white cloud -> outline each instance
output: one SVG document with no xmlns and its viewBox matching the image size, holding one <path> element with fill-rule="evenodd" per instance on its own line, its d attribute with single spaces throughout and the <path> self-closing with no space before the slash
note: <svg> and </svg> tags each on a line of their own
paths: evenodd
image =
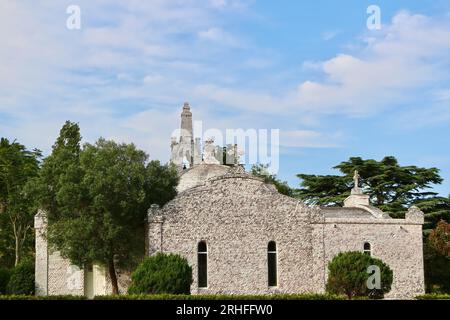
<svg viewBox="0 0 450 320">
<path fill-rule="evenodd" d="M 376 113 L 400 103 L 410 101 L 411 91 L 430 85 L 447 77 L 441 69 L 444 63 L 448 68 L 448 53 L 450 49 L 450 23 L 446 21 L 435 21 L 425 16 L 401 12 L 394 17 L 391 24 L 386 25 L 379 36 L 365 38 L 366 46 L 358 55 L 340 54 L 322 63 L 321 70 L 324 76 L 322 81 L 305 81 L 298 86 L 298 103 L 300 108 L 326 113 L 338 113 L 360 115 Z"/>
<path fill-rule="evenodd" d="M 198 33 L 198 37 L 202 40 L 213 42 L 222 45 L 234 47 L 241 47 L 245 46 L 243 41 L 238 39 L 234 36 L 224 30 L 220 28 L 214 27 L 213 27 L 206 30 L 200 31 Z"/>
<path fill-rule="evenodd" d="M 332 135 L 310 130 L 303 130 L 283 131 L 283 129 L 280 133 L 280 145 L 285 147 L 318 148 L 332 148 L 341 146 L 342 133 L 336 133 L 332 134 Z"/>
<path fill-rule="evenodd" d="M 154 75 L 149 75 L 145 76 L 143 80 L 145 84 L 150 85 L 162 83 L 165 79 L 163 76 L 156 74 Z"/>
<path fill-rule="evenodd" d="M 334 39 L 335 37 L 341 33 L 341 31 L 339 30 L 330 30 L 322 33 L 322 35 L 321 35 L 323 40 L 328 41 Z"/>
<path fill-rule="evenodd" d="M 350 54 L 339 54 L 325 61 L 307 61 L 303 63 L 303 70 L 314 71 L 320 76 L 319 80 L 307 80 L 299 84 L 296 91 L 288 89 L 275 95 L 268 92 L 246 90 L 241 88 L 223 87 L 212 84 L 197 86 L 197 91 L 215 103 L 220 103 L 237 109 L 255 112 L 283 114 L 287 116 L 298 114 L 311 114 L 317 116 L 339 114 L 350 116 L 369 116 L 395 108 L 397 105 L 414 103 L 417 93 L 434 86 L 438 83 L 449 79 L 448 72 L 450 61 L 448 54 L 450 50 L 450 22 L 446 20 L 432 19 L 422 15 L 400 12 L 377 34 L 368 34 L 363 37 L 364 46 Z"/>
<path fill-rule="evenodd" d="M 320 128 L 319 118 L 324 114 L 365 115 L 376 113 L 414 98 L 416 90 L 445 78 L 448 62 L 450 44 L 449 23 L 407 13 L 398 14 L 381 34 L 371 39 L 366 36 L 363 49 L 349 54 L 340 54 L 326 61 L 305 63 L 304 67 L 319 74 L 313 79 L 299 84 L 290 78 L 283 89 L 262 86 L 260 79 L 253 78 L 255 85 L 241 78 L 240 67 L 267 68 L 273 61 L 271 52 L 255 50 L 227 28 L 220 15 L 235 10 L 243 10 L 249 1 L 196 1 L 192 0 L 118 1 L 79 1 L 83 17 L 96 17 L 82 21 L 82 31 L 70 31 L 65 28 L 65 7 L 46 0 L 39 6 L 11 0 L 2 0 L 0 5 L 0 111 L 5 116 L 0 119 L 0 134 L 17 138 L 28 145 L 48 150 L 65 120 L 79 121 L 86 140 L 91 142 L 100 136 L 135 142 L 154 156 L 166 159 L 169 151 L 167 135 L 178 126 L 179 109 L 184 100 L 191 100 L 198 119 L 203 119 L 218 128 L 281 127 L 285 120 L 295 122 L 284 135 L 284 144 L 288 146 L 332 147 L 340 144 L 340 135 L 298 129 L 303 122 Z M 241 61 L 233 60 L 227 55 L 235 48 L 247 50 Z M 446 100 L 449 91 L 443 90 L 435 96 Z M 214 117 L 214 111 L 229 113 L 219 119 Z M 280 76 L 274 73 L 266 76 L 272 78 Z"/>
<path fill-rule="evenodd" d="M 237 89 L 220 87 L 212 84 L 203 84 L 197 86 L 194 91 L 197 96 L 205 98 L 217 104 L 229 106 L 237 110 L 243 110 L 258 113 L 266 113 L 270 114 L 284 112 L 282 113 L 290 112 L 289 109 L 295 107 L 295 99 L 287 96 L 277 97 L 270 94 Z"/>
</svg>

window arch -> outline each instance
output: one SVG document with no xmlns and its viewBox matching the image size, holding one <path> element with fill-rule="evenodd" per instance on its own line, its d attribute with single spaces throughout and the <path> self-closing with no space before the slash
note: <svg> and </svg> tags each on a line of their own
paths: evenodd
<svg viewBox="0 0 450 320">
<path fill-rule="evenodd" d="M 206 288 L 207 286 L 207 246 L 206 242 L 202 241 L 198 243 L 198 287 L 201 288 Z"/>
<path fill-rule="evenodd" d="M 277 251 L 276 244 L 273 240 L 268 243 L 267 255 L 268 253 L 268 285 L 269 287 L 273 287 L 277 286 L 278 275 L 277 274 Z"/>
<path fill-rule="evenodd" d="M 369 242 L 365 242 L 363 246 L 363 250 L 364 254 L 366 254 L 370 256 L 371 256 L 371 244 Z"/>
</svg>

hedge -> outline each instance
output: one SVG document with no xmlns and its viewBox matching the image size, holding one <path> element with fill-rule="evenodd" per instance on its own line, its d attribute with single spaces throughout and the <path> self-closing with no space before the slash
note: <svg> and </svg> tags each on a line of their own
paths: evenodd
<svg viewBox="0 0 450 320">
<path fill-rule="evenodd" d="M 346 296 L 342 296 L 323 294 L 284 294 L 262 295 L 185 295 L 163 294 L 156 295 L 115 295 L 95 296 L 93 300 L 346 300 Z M 66 295 L 56 296 L 37 296 L 15 295 L 0 295 L 0 300 L 87 300 L 87 298 L 83 296 Z"/>
<path fill-rule="evenodd" d="M 146 257 L 142 263 L 138 266 L 131 276 L 132 281 L 127 293 L 136 295 L 145 294 L 190 294 L 190 289 L 192 281 L 192 269 L 185 258 L 175 254 L 168 254 L 158 253 L 155 255 L 150 257 Z"/>
<path fill-rule="evenodd" d="M 35 272 L 34 263 L 31 261 L 23 261 L 16 266 L 11 272 L 8 284 L 6 289 L 8 294 L 17 295 L 34 295 L 35 285 Z"/>
<path fill-rule="evenodd" d="M 332 295 L 326 294 L 285 294 L 263 295 L 176 295 L 162 294 L 160 295 L 120 295 L 96 296 L 93 300 L 346 300 L 345 296 Z M 56 296 L 37 296 L 15 295 L 0 295 L 0 300 L 87 300 L 87 298 L 83 296 L 64 295 Z M 450 300 L 450 294 L 426 294 L 415 297 L 416 300 Z M 354 300 L 366 300 L 363 298 L 357 298 Z"/>
<path fill-rule="evenodd" d="M 119 295 L 97 296 L 93 300 L 346 300 L 345 296 L 322 294 L 284 294 L 262 295 L 186 295 L 159 294 L 155 295 Z"/>
<path fill-rule="evenodd" d="M 450 300 L 450 294 L 438 294 L 434 293 L 436 294 L 426 294 L 417 296 L 415 299 L 420 300 Z"/>
<path fill-rule="evenodd" d="M 384 294 L 390 291 L 393 278 L 393 273 L 389 266 L 379 259 L 358 251 L 351 251 L 349 252 L 342 252 L 335 256 L 328 265 L 329 272 L 326 287 L 326 291 L 331 294 L 346 294 L 349 299 L 357 297 L 367 297 L 377 299 L 383 298 Z M 367 283 L 369 278 L 368 267 L 376 265 L 380 271 L 380 279 L 381 281 L 379 289 L 369 289 Z"/>
<path fill-rule="evenodd" d="M 8 293 L 7 292 L 7 285 L 9 281 L 11 273 L 11 271 L 5 268 L 0 268 L 0 295 Z"/>
<path fill-rule="evenodd" d="M 40 296 L 20 295 L 0 295 L 0 300 L 86 300 L 88 299 L 84 296 L 64 295 L 46 296 Z"/>
</svg>

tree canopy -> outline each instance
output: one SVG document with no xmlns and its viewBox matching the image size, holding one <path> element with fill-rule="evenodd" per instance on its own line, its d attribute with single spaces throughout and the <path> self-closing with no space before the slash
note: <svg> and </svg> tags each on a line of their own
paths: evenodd
<svg viewBox="0 0 450 320">
<path fill-rule="evenodd" d="M 424 246 L 424 258 L 425 280 L 426 287 L 428 292 L 441 293 L 450 293 L 450 278 L 448 273 L 450 269 L 450 224 L 442 219 L 438 223 L 435 229 L 431 231 Z"/>
<path fill-rule="evenodd" d="M 166 254 L 158 252 L 157 254 L 150 257 L 146 257 L 140 265 L 136 269 L 131 276 L 132 282 L 127 293 L 134 294 L 190 294 L 190 288 L 193 280 L 192 275 L 192 269 L 185 257 L 174 254 Z"/>
<path fill-rule="evenodd" d="M 100 138 L 95 144 L 85 144 L 81 149 L 81 137 L 78 125 L 70 122 L 65 123 L 53 148 L 52 154 L 44 161 L 41 175 L 36 181 L 35 191 L 40 194 L 40 206 L 47 211 L 48 221 L 48 231 L 47 236 L 50 244 L 74 264 L 83 267 L 87 264 L 99 264 L 106 267 L 111 279 L 114 293 L 118 293 L 116 267 L 127 267 L 136 263 L 144 255 L 144 222 L 147 210 L 153 202 L 162 205 L 176 195 L 177 174 L 175 169 L 155 161 L 148 163 L 148 157 L 145 152 L 138 149 L 132 144 L 120 144 Z"/>
<path fill-rule="evenodd" d="M 251 170 L 251 174 L 257 177 L 264 179 L 265 183 L 273 184 L 277 189 L 279 193 L 289 196 L 293 196 L 293 191 L 289 186 L 287 182 L 283 181 L 282 181 L 274 174 L 270 174 L 268 170 L 268 165 L 262 164 L 256 164 L 252 166 Z"/>
<path fill-rule="evenodd" d="M 389 266 L 379 259 L 371 257 L 370 255 L 361 252 L 353 251 L 351 252 L 342 252 L 338 254 L 329 262 L 328 266 L 329 272 L 326 287 L 327 292 L 334 294 L 345 294 L 350 299 L 354 297 L 360 297 L 364 296 L 376 298 L 382 298 L 384 294 L 390 291 L 393 279 L 393 273 Z M 369 288 L 368 283 L 370 272 L 368 272 L 370 266 L 377 266 L 379 269 L 379 288 Z"/>
<path fill-rule="evenodd" d="M 33 235 L 31 231 L 33 225 L 34 209 L 33 194 L 28 191 L 28 184 L 32 179 L 38 175 L 41 152 L 38 150 L 28 151 L 25 146 L 15 141 L 11 142 L 7 139 L 1 137 L 0 144 L 0 233 L 1 237 L 0 244 L 0 260 L 3 260 L 3 264 L 11 266 L 13 260 L 15 266 L 21 261 L 23 254 L 32 251 L 33 239 Z"/>
<path fill-rule="evenodd" d="M 424 210 L 427 220 L 426 228 L 432 228 L 441 219 L 448 219 L 450 215 L 450 199 L 441 197 L 429 190 L 433 185 L 442 183 L 443 179 L 439 176 L 439 168 L 425 168 L 414 166 L 401 166 L 395 157 L 389 156 L 379 161 L 371 159 L 363 159 L 359 157 L 352 157 L 347 161 L 342 162 L 333 168 L 340 171 L 341 175 L 316 175 L 300 174 L 296 175 L 301 179 L 301 188 L 295 191 L 296 196 L 307 202 L 325 206 L 335 206 L 342 205 L 345 198 L 349 196 L 353 183 L 352 179 L 355 169 L 360 173 L 360 186 L 364 193 L 368 194 L 372 203 L 382 210 L 390 213 L 394 217 L 401 217 L 409 206 L 415 205 Z"/>
</svg>

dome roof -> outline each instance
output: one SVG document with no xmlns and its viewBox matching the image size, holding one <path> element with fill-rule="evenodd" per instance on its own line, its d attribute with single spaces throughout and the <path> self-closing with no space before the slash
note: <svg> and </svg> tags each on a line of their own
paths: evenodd
<svg viewBox="0 0 450 320">
<path fill-rule="evenodd" d="M 208 179 L 224 175 L 231 172 L 233 169 L 232 167 L 218 164 L 203 164 L 198 165 L 191 168 L 182 172 L 179 183 L 177 187 L 178 194 L 186 190 L 194 187 L 199 185 L 203 183 Z"/>
</svg>

